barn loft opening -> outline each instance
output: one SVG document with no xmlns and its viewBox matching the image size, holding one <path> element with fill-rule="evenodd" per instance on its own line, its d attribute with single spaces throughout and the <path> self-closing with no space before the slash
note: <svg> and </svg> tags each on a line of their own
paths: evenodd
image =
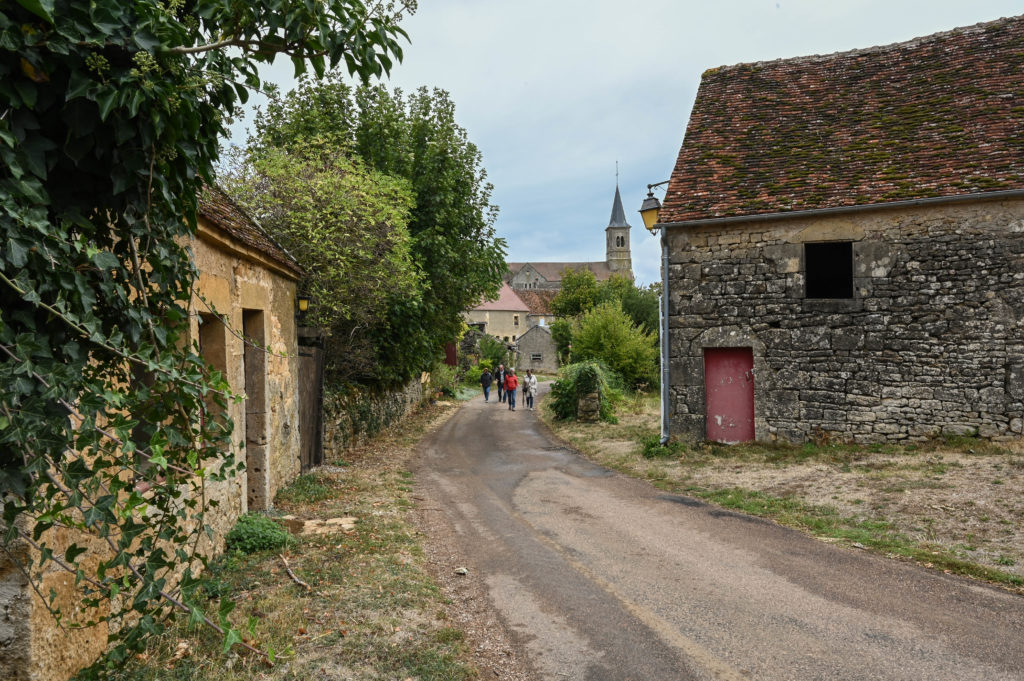
<svg viewBox="0 0 1024 681">
<path fill-rule="evenodd" d="M 852 242 L 805 243 L 805 265 L 806 297 L 816 299 L 853 299 L 853 267 Z"/>
</svg>

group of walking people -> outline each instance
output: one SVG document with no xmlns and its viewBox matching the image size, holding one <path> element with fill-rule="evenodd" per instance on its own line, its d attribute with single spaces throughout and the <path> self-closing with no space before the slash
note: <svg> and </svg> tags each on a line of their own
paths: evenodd
<svg viewBox="0 0 1024 681">
<path fill-rule="evenodd" d="M 532 370 L 528 369 L 521 381 L 516 375 L 514 369 L 510 368 L 506 369 L 503 364 L 499 364 L 497 370 L 492 374 L 489 369 L 485 369 L 480 379 L 485 401 L 489 402 L 490 391 L 492 383 L 497 384 L 498 402 L 507 404 L 509 410 L 516 411 L 516 394 L 521 385 L 523 396 L 523 402 L 529 410 L 534 410 L 534 401 L 537 391 L 537 377 L 532 374 Z"/>
</svg>

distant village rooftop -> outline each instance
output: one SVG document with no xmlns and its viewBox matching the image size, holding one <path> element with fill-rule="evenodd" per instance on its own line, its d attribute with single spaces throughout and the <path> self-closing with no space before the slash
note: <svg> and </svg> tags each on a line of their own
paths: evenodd
<svg viewBox="0 0 1024 681">
<path fill-rule="evenodd" d="M 971 26 L 891 45 L 827 55 L 727 66 L 705 71 L 658 221 L 667 224 L 713 219 L 876 204 L 942 197 L 955 197 L 1024 189 L 1024 16 Z"/>
</svg>

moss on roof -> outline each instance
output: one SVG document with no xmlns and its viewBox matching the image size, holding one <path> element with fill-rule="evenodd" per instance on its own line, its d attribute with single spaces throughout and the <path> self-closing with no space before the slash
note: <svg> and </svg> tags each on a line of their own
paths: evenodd
<svg viewBox="0 0 1024 681">
<path fill-rule="evenodd" d="M 666 222 L 826 208 L 1024 188 L 1024 17 L 1015 17 L 954 30 L 898 44 L 836 54 L 721 67 L 705 71 L 659 219 Z"/>
</svg>

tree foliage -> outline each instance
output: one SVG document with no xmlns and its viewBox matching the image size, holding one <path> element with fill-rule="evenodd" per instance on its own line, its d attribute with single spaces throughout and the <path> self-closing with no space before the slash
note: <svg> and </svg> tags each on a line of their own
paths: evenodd
<svg viewBox="0 0 1024 681">
<path fill-rule="evenodd" d="M 642 384 L 655 385 L 658 379 L 656 362 L 658 357 L 658 350 L 655 336 L 640 329 L 623 311 L 618 300 L 600 304 L 574 321 L 572 325 L 572 356 L 574 361 L 598 360 L 620 375 L 628 387 L 636 387 Z"/>
<path fill-rule="evenodd" d="M 575 337 L 580 325 L 580 321 L 602 305 L 611 304 L 625 314 L 627 320 L 640 332 L 657 340 L 659 328 L 659 306 L 660 284 L 653 284 L 641 289 L 625 277 L 613 275 L 607 280 L 599 282 L 590 270 L 566 270 L 563 274 L 561 289 L 551 302 L 552 311 L 561 318 L 551 324 L 552 336 L 563 361 L 574 361 L 583 357 L 579 353 L 580 347 Z M 601 317 L 607 320 L 610 313 L 605 312 Z M 615 367 L 617 363 L 608 361 L 609 366 Z"/>
<path fill-rule="evenodd" d="M 575 317 L 592 309 L 599 301 L 599 287 L 594 273 L 587 269 L 574 270 L 568 268 L 562 273 L 561 288 L 551 301 L 552 312 L 558 317 Z"/>
<path fill-rule="evenodd" d="M 388 322 L 387 314 L 393 297 L 414 298 L 419 297 L 421 277 L 411 255 L 411 242 L 407 226 L 414 199 L 406 181 L 367 168 L 363 162 L 330 144 L 294 144 L 287 148 L 270 148 L 258 157 L 240 155 L 220 179 L 222 185 L 307 271 L 301 287 L 312 300 L 306 323 L 328 328 L 327 370 L 332 379 L 341 383 L 373 380 L 377 375 L 376 348 L 369 333 Z"/>
<path fill-rule="evenodd" d="M 496 295 L 504 269 L 504 241 L 496 237 L 493 226 L 497 209 L 490 204 L 491 185 L 487 182 L 480 152 L 455 121 L 454 105 L 446 91 L 422 88 L 408 95 L 379 86 L 353 89 L 336 77 L 316 83 L 304 81 L 286 97 L 274 92 L 266 109 L 257 116 L 249 150 L 256 156 L 314 138 L 347 147 L 374 169 L 409 181 L 416 201 L 408 224 L 414 260 L 422 275 L 421 291 L 389 299 L 388 323 L 377 327 L 371 336 L 378 350 L 378 383 L 398 383 L 433 365 L 440 358 L 444 344 L 459 336 L 462 313 L 484 297 Z"/>
<path fill-rule="evenodd" d="M 159 616 L 169 604 L 186 609 L 198 542 L 204 533 L 205 484 L 235 471 L 229 452 L 230 422 L 199 418 L 208 402 L 229 399 L 223 377 L 209 370 L 190 348 L 188 311 L 195 274 L 185 243 L 196 226 L 197 195 L 204 177 L 210 180 L 226 122 L 259 81 L 256 65 L 284 52 L 302 72 L 308 59 L 317 73 L 343 62 L 351 72 L 366 77 L 388 71 L 403 35 L 392 13 L 373 14 L 358 0 L 232 2 L 228 0 L 90 0 L 14 0 L 0 6 L 0 226 L 0 485 L 2 546 L 38 585 L 42 570 L 56 566 L 72 572 L 86 605 L 97 605 L 122 641 L 110 659 L 114 664 L 146 634 L 161 630 Z M 91 546 L 94 570 L 83 570 L 85 546 Z M 227 644 L 241 640 L 229 630 Z M 194 609 L 194 618 L 214 623 Z"/>
</svg>

